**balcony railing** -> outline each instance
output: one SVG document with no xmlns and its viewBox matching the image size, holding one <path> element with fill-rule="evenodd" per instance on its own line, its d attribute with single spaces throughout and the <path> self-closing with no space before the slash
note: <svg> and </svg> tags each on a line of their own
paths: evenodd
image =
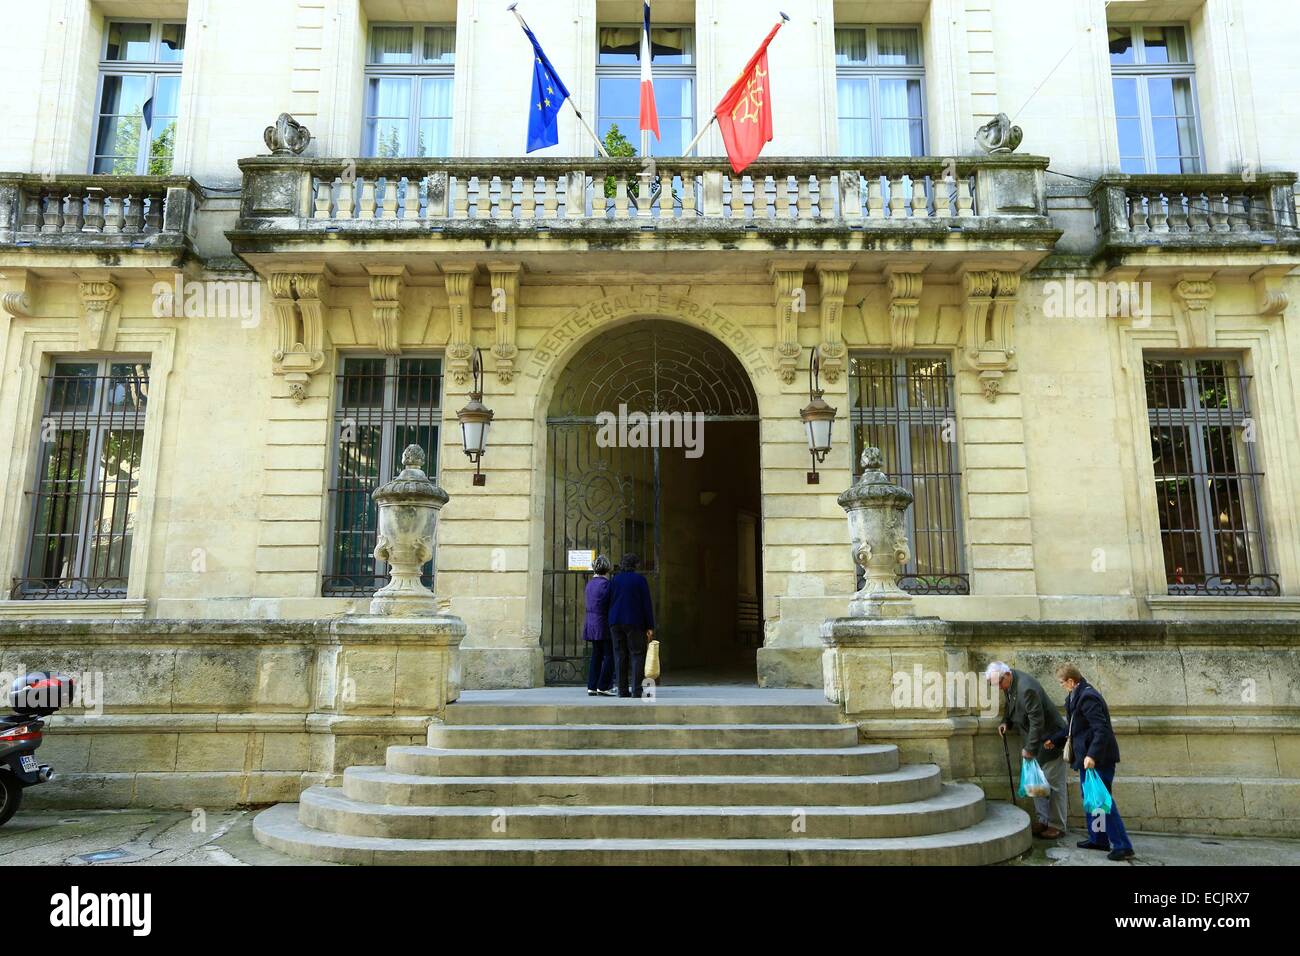
<svg viewBox="0 0 1300 956">
<path fill-rule="evenodd" d="M 185 177 L 125 176 L 93 175 L 47 177 L 27 175 L 0 175 L 0 245 L 51 249 L 61 251 L 145 248 L 154 249 L 182 248 L 192 239 L 196 210 L 202 197 L 196 183 Z"/>
<path fill-rule="evenodd" d="M 812 158 L 764 160 L 737 176 L 721 159 L 665 159 L 643 166 L 642 161 L 585 159 L 333 160 L 269 157 L 242 161 L 245 182 L 240 225 L 231 237 L 286 233 L 477 234 L 484 230 L 516 233 L 642 230 L 695 231 L 740 230 L 781 231 L 870 230 L 940 232 L 997 228 L 1048 231 L 1042 183 L 1046 159 L 1024 156 L 962 159 L 950 164 L 936 158 L 896 159 Z"/>
<path fill-rule="evenodd" d="M 1300 243 L 1294 173 L 1261 173 L 1249 178 L 1238 175 L 1125 175 L 1102 177 L 1092 191 L 1096 211 L 1102 246 L 1135 249 L 1158 247 L 1198 249 L 1245 249 L 1271 245 Z"/>
</svg>

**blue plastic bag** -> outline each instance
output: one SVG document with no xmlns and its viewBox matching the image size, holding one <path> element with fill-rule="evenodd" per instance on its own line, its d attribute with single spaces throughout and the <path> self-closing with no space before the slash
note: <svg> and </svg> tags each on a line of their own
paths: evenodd
<svg viewBox="0 0 1300 956">
<path fill-rule="evenodd" d="M 1090 815 L 1096 812 L 1109 813 L 1113 804 L 1112 797 L 1096 770 L 1092 768 L 1085 770 L 1082 786 L 1082 803 L 1085 813 Z"/>
<path fill-rule="evenodd" d="M 1050 786 L 1038 762 L 1032 758 L 1022 758 L 1022 764 L 1018 796 L 1022 797 L 1043 798 L 1050 796 Z"/>
</svg>

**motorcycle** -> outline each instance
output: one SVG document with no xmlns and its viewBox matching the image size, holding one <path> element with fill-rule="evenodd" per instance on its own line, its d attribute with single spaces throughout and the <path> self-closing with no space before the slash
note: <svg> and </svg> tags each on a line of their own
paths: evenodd
<svg viewBox="0 0 1300 956">
<path fill-rule="evenodd" d="M 37 763 L 35 752 L 43 740 L 46 718 L 73 702 L 75 683 L 71 677 L 52 673 L 34 673 L 17 678 L 10 687 L 9 704 L 14 712 L 0 718 L 0 825 L 6 823 L 18 809 L 25 789 L 54 779 L 54 771 L 49 765 Z"/>
</svg>

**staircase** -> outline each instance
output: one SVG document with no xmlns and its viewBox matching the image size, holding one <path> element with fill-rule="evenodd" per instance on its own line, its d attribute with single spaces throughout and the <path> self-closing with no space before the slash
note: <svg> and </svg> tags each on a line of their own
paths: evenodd
<svg viewBox="0 0 1300 956">
<path fill-rule="evenodd" d="M 933 765 L 901 766 L 894 745 L 858 743 L 856 725 L 842 723 L 839 711 L 818 692 L 724 688 L 662 688 L 656 702 L 584 697 L 580 688 L 542 688 L 530 691 L 469 692 L 448 709 L 446 722 L 429 728 L 428 746 L 391 746 L 384 767 L 351 767 L 343 775 L 342 788 L 312 787 L 294 804 L 282 804 L 260 813 L 253 826 L 259 842 L 292 856 L 350 864 L 780 864 L 920 865 L 992 863 L 1012 858 L 1030 848 L 1029 818 L 1005 803 L 988 804 L 976 785 L 944 783 Z"/>
</svg>

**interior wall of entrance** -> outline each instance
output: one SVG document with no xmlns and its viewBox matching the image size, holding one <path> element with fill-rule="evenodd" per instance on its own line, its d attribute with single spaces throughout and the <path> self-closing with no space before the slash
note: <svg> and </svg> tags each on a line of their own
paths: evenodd
<svg viewBox="0 0 1300 956">
<path fill-rule="evenodd" d="M 757 650 L 762 643 L 760 577 L 757 572 L 761 562 L 758 423 L 718 421 L 704 424 L 704 454 L 692 460 L 675 448 L 661 453 L 661 625 L 659 629 L 664 681 L 698 683 L 755 679 Z"/>
</svg>

